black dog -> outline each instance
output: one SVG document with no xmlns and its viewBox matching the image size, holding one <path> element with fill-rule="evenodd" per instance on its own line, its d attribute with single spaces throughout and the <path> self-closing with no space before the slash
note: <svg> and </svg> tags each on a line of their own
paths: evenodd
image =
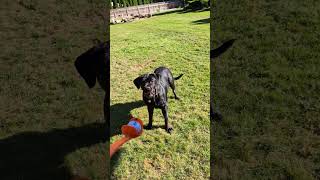
<svg viewBox="0 0 320 180">
<path fill-rule="evenodd" d="M 160 108 L 164 117 L 165 123 L 165 128 L 168 133 L 172 133 L 171 132 L 174 128 L 168 124 L 168 111 L 167 94 L 169 86 L 170 86 L 173 91 L 175 99 L 179 99 L 180 98 L 176 95 L 175 88 L 174 80 L 177 80 L 182 77 L 183 74 L 179 75 L 179 76 L 174 78 L 171 72 L 168 68 L 164 67 L 160 67 L 156 69 L 155 69 L 154 73 L 149 74 L 145 74 L 138 77 L 133 81 L 135 85 L 139 90 L 140 86 L 143 91 L 143 99 L 146 105 L 147 105 L 149 116 L 149 123 L 147 127 L 148 129 L 152 128 L 153 112 L 155 107 L 156 108 Z"/>
<path fill-rule="evenodd" d="M 110 47 L 110 41 L 102 42 L 98 41 L 96 46 L 93 47 L 88 50 L 82 54 L 78 57 L 77 58 L 75 62 L 75 66 L 78 72 L 82 77 L 85 81 L 89 88 L 91 88 L 95 86 L 96 82 L 97 81 L 105 92 L 107 91 L 107 87 L 110 87 L 110 76 L 109 72 L 110 70 L 109 65 L 110 59 L 109 55 Z M 107 107 L 108 107 L 110 100 L 106 92 L 104 100 L 104 114 L 105 120 L 107 123 L 107 127 L 109 127 L 109 125 L 107 119 L 109 119 L 109 112 Z"/>
<path fill-rule="evenodd" d="M 219 47 L 210 51 L 210 59 L 212 60 L 217 57 L 219 56 L 232 46 L 235 40 L 236 39 L 232 39 L 224 43 Z M 222 120 L 222 115 L 220 113 L 216 112 L 214 112 L 212 104 L 212 101 L 210 101 L 210 119 L 219 121 Z"/>
</svg>

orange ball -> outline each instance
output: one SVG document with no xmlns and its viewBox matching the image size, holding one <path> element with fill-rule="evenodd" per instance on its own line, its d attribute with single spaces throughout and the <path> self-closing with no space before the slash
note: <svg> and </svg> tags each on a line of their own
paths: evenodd
<svg viewBox="0 0 320 180">
<path fill-rule="evenodd" d="M 133 116 L 127 125 L 123 125 L 121 129 L 122 130 L 122 134 L 128 137 L 133 138 L 137 137 L 141 135 L 143 131 L 143 124 L 142 120 L 141 120 L 137 118 L 133 118 Z"/>
</svg>

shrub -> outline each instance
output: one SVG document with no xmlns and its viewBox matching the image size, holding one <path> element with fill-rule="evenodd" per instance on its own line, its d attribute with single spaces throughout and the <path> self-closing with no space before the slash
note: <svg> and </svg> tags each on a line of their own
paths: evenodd
<svg viewBox="0 0 320 180">
<path fill-rule="evenodd" d="M 209 0 L 188 0 L 186 1 L 187 5 L 185 8 L 185 9 L 198 10 L 209 7 L 210 6 L 209 4 Z"/>
</svg>

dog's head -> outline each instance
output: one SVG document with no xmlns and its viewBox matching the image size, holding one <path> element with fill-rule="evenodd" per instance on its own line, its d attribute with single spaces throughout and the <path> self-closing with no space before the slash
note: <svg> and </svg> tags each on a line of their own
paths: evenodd
<svg viewBox="0 0 320 180">
<path fill-rule="evenodd" d="M 156 95 L 156 90 L 157 82 L 159 78 L 159 75 L 154 73 L 150 74 L 145 74 L 138 77 L 133 81 L 136 87 L 139 89 L 141 88 L 143 91 L 143 97 L 148 100 L 154 99 Z"/>
<path fill-rule="evenodd" d="M 88 50 L 82 54 L 78 57 L 77 58 L 75 62 L 75 66 L 78 72 L 82 77 L 85 81 L 89 88 L 91 88 L 95 86 L 97 80 L 102 88 L 106 91 L 106 88 L 108 80 L 108 74 L 109 70 L 108 69 L 109 55 L 110 43 L 109 41 L 103 42 L 98 41 L 96 46 L 93 47 Z"/>
</svg>

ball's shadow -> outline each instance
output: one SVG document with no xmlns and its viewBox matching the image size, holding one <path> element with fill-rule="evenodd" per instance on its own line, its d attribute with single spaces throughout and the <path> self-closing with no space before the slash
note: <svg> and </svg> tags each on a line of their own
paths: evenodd
<svg viewBox="0 0 320 180">
<path fill-rule="evenodd" d="M 121 129 L 121 127 L 129 122 L 130 112 L 134 109 L 144 106 L 144 102 L 142 100 L 138 101 L 137 101 L 125 103 L 121 103 L 110 106 L 110 137 L 117 135 L 121 135 L 122 134 Z M 118 165 L 119 164 L 119 160 L 122 155 L 122 151 L 121 149 L 117 152 L 116 152 L 110 160 L 110 165 L 111 177 L 113 176 L 113 172 Z"/>
<path fill-rule="evenodd" d="M 125 103 L 121 103 L 113 105 L 110 108 L 110 137 L 121 134 L 121 126 L 126 124 L 130 121 L 129 120 L 131 110 L 144 106 L 144 102 L 142 100 L 138 101 Z"/>
</svg>

